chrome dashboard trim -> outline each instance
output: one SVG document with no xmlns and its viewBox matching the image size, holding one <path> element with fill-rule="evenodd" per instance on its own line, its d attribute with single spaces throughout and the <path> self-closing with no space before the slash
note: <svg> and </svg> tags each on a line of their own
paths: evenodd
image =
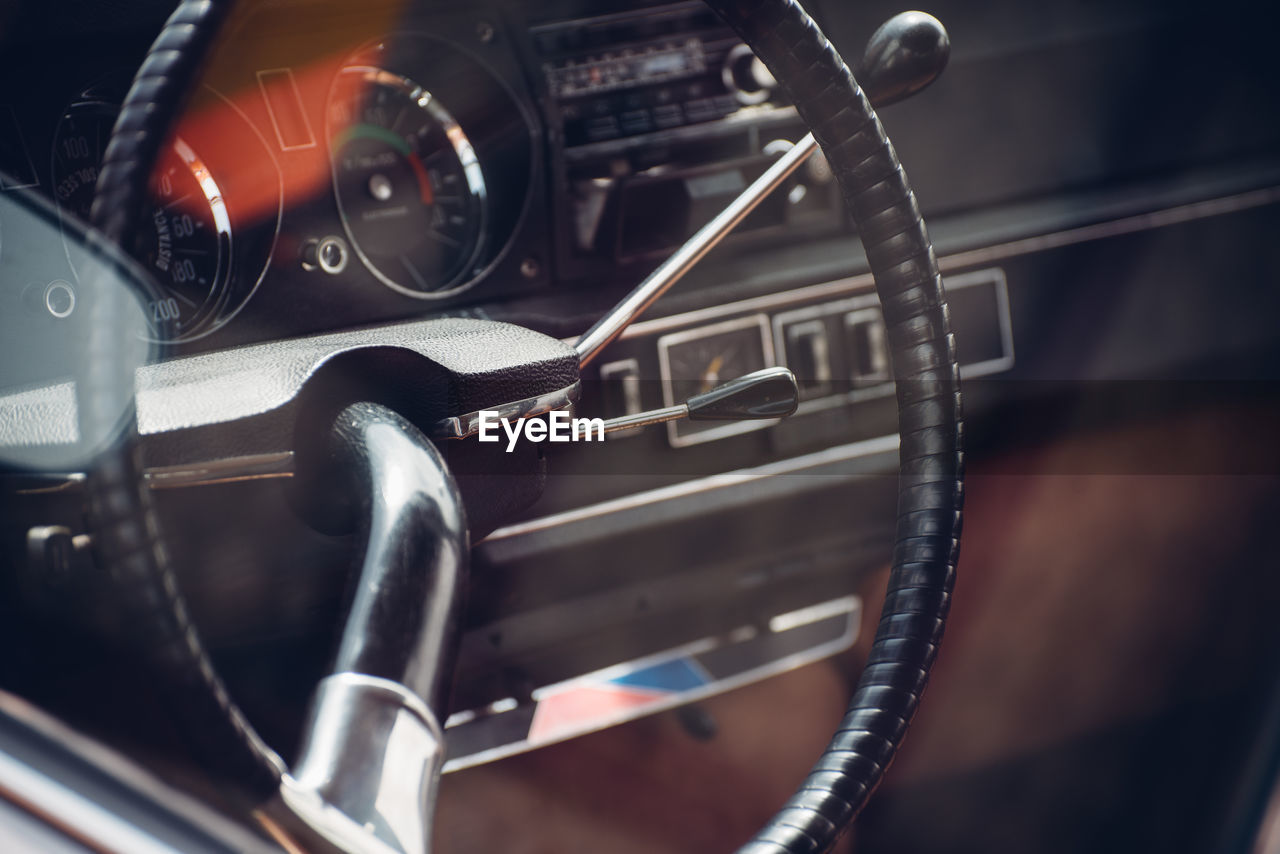
<svg viewBox="0 0 1280 854">
<path fill-rule="evenodd" d="M 1233 213 L 1280 202 L 1280 185 L 1181 205 L 1084 226 L 1006 242 L 940 257 L 940 266 L 943 271 L 987 263 L 1004 258 L 1067 246 L 1091 240 L 1113 237 Z"/>
<path fill-rule="evenodd" d="M 111 811 L 72 789 L 7 755 L 0 752 L 0 797 L 33 814 L 73 839 L 92 846 L 94 850 L 116 854 L 179 854 L 178 850 L 124 820 Z"/>
<path fill-rule="evenodd" d="M 253 284 L 242 297 L 238 299 L 226 314 L 221 313 L 229 306 L 219 305 L 214 315 L 205 326 L 180 339 L 184 343 L 199 340 L 225 327 L 231 320 L 235 319 L 256 294 L 270 268 L 278 244 L 284 211 L 285 183 L 280 164 L 268 141 L 256 124 L 251 121 L 242 108 L 224 94 L 206 84 L 203 88 L 235 113 L 257 138 L 270 161 L 276 181 L 277 199 L 272 236 L 261 267 L 256 272 L 251 268 L 248 273 L 253 279 Z M 227 287 L 229 296 L 236 270 L 234 254 L 228 254 L 229 265 Z"/>
<path fill-rule="evenodd" d="M 294 453 L 285 452 L 242 456 L 211 461 L 206 463 L 148 468 L 143 475 L 151 490 L 159 489 L 201 486 L 248 480 L 292 477 L 294 473 Z"/>
<path fill-rule="evenodd" d="M 203 802 L 175 789 L 109 747 L 91 739 L 15 695 L 0 691 L 0 716 L 6 717 L 6 739 L 25 728 L 34 738 L 30 743 L 24 738 L 20 744 L 36 748 L 34 754 L 0 748 L 0 799 L 88 850 L 105 854 L 181 854 L 176 841 L 197 839 L 183 832 L 184 825 L 210 842 L 199 850 L 231 850 L 254 854 L 266 854 L 271 848 L 242 826 L 207 808 Z M 46 767 L 58 770 L 58 778 L 46 772 L 39 758 L 45 753 L 35 745 L 45 739 L 75 759 L 65 765 L 59 756 L 51 756 L 52 764 Z M 100 800 L 104 794 L 123 798 L 113 805 L 134 804 L 143 808 L 145 814 L 119 810 Z M 69 780 L 89 781 L 90 789 L 82 791 L 72 786 Z M 130 816 L 158 818 L 157 823 L 135 820 Z M 8 723 L 17 724 L 18 730 L 8 730 Z M 105 784 L 105 790 L 92 788 Z"/>
<path fill-rule="evenodd" d="M 496 413 L 499 418 L 509 420 L 525 419 L 568 407 L 579 399 L 581 391 L 581 381 L 576 381 L 572 385 L 541 395 L 499 405 L 490 409 L 478 410 L 442 419 L 434 424 L 430 432 L 431 438 L 444 440 L 463 439 L 479 433 L 480 417 L 482 412 Z"/>
<path fill-rule="evenodd" d="M 288 451 L 228 458 L 202 463 L 148 468 L 144 475 L 150 489 L 183 488 L 241 481 L 292 477 L 294 473 L 294 452 Z M 501 405 L 491 410 L 503 418 L 516 419 L 531 417 L 567 407 L 577 400 L 581 391 L 581 382 L 546 394 Z M 442 420 L 433 425 L 432 439 L 461 439 L 478 433 L 480 410 Z"/>
<path fill-rule="evenodd" d="M 1166 208 L 1150 212 L 1004 242 L 981 248 L 939 256 L 938 263 L 944 277 L 947 272 L 995 262 L 1004 259 L 1093 240 L 1123 235 L 1242 211 L 1280 202 L 1280 185 Z M 622 340 L 662 333 L 743 313 L 782 309 L 797 303 L 835 298 L 860 290 L 874 288 L 874 281 L 870 273 L 863 273 L 811 285 L 668 316 L 635 322 L 618 336 Z M 573 344 L 577 338 L 566 338 L 564 343 Z"/>
<path fill-rule="evenodd" d="M 808 469 L 859 458 L 894 452 L 898 449 L 900 439 L 896 433 L 824 449 L 820 451 L 762 465 L 718 474 L 620 497 L 584 507 L 552 514 L 499 528 L 477 544 L 525 536 L 564 525 L 579 523 L 603 516 L 630 511 L 672 499 L 692 496 L 741 485 L 779 474 L 796 474 Z"/>
<path fill-rule="evenodd" d="M 469 754 L 451 756 L 442 769 L 447 774 L 557 743 L 718 695 L 804 666 L 854 648 L 864 612 L 861 597 L 849 595 L 771 617 L 763 627 L 744 625 L 718 636 L 708 637 L 534 689 L 528 698 L 534 714 L 523 737 L 513 734 L 514 723 L 503 722 L 502 715 L 521 706 L 513 698 L 500 709 L 470 710 L 452 716 L 446 724 L 446 739 L 450 729 L 469 725 L 473 730 L 488 731 L 496 744 Z M 646 702 L 581 716 L 558 731 L 535 731 L 539 707 L 559 694 L 571 694 L 580 686 L 589 690 L 614 678 L 633 674 L 657 664 L 690 659 L 700 654 L 753 641 L 762 634 L 778 639 L 794 629 L 843 617 L 844 624 L 839 635 L 805 648 L 789 650 L 775 658 L 757 659 L 717 678 L 701 670 L 707 681 L 695 687 L 669 691 L 650 691 Z M 695 660 L 688 665 L 700 670 Z"/>
<path fill-rule="evenodd" d="M 1273 186 L 1034 236 L 942 256 L 938 266 L 945 272 L 1092 240 L 1123 235 L 1242 211 L 1280 202 L 1280 186 Z M 855 451 L 862 446 L 892 440 L 892 449 L 897 447 L 897 436 L 885 436 L 749 469 L 722 474 L 605 501 L 499 528 L 481 542 L 502 540 L 719 488 L 774 473 L 796 471 L 822 462 L 806 462 L 831 453 L 836 460 L 868 455 L 877 450 Z M 838 298 L 875 285 L 869 272 L 822 283 L 634 323 L 617 336 L 622 340 L 665 333 L 746 313 L 784 309 L 797 303 Z M 1009 310 L 1007 284 L 998 290 L 1006 358 L 1013 359 L 1012 330 L 1004 325 Z M 1001 359 L 965 367 L 964 376 L 978 376 L 1006 370 Z M 887 395 L 893 386 L 887 385 L 859 391 L 859 399 Z M 819 399 L 801 413 L 826 408 Z M 844 405 L 844 398 L 830 398 L 829 406 Z M 578 339 L 570 338 L 563 341 L 571 345 Z M 961 281 L 968 273 L 953 278 Z"/>
</svg>

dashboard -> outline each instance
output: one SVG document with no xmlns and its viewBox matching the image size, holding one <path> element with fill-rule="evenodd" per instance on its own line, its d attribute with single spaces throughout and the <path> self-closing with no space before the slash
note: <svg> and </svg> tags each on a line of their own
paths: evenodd
<svg viewBox="0 0 1280 854">
<path fill-rule="evenodd" d="M 130 250 L 152 276 L 147 333 L 172 357 L 405 319 L 452 314 L 511 318 L 559 337 L 577 334 L 804 132 L 783 93 L 757 73 L 739 41 L 698 3 L 523 6 L 377 3 L 355 12 L 339 2 L 270 2 L 240 6 L 157 166 L 147 213 Z M 1035 139 L 1034 151 L 997 175 L 941 168 L 942 148 L 917 129 L 926 108 L 900 107 L 907 162 L 914 160 L 926 212 L 944 219 L 943 239 L 953 232 L 947 214 L 984 211 L 996 231 L 974 233 L 988 221 L 958 221 L 957 249 L 1106 218 L 1107 200 L 1087 194 L 1108 168 L 1140 180 L 1163 169 L 1218 180 L 1210 165 L 1264 153 L 1275 132 L 1266 121 L 1224 113 L 1217 133 L 1180 143 L 1153 133 L 1108 161 L 1064 152 L 1086 84 L 1063 85 L 1053 106 L 1016 83 L 992 84 L 997 68 L 1013 73 L 1027 51 L 1028 21 L 1011 12 L 1004 29 L 980 31 L 957 9 L 954 19 L 973 36 L 958 56 L 952 84 L 934 102 L 961 148 L 980 140 L 965 98 L 992 92 L 1013 118 L 1007 136 Z M 24 6 L 7 49 L 0 158 L 6 188 L 49 199 L 61 221 L 87 221 L 99 162 L 125 88 L 164 12 L 163 4 L 135 4 L 131 23 L 87 13 L 59 28 Z M 729 244 L 766 261 L 744 274 L 729 249 L 716 257 L 722 269 L 699 277 L 657 312 L 856 278 L 859 266 L 829 260 L 850 226 L 823 160 L 817 158 L 751 217 Z M 818 303 L 798 294 L 755 318 L 762 332 L 737 365 L 794 362 L 803 367 L 808 412 L 819 398 L 853 402 L 884 373 L 874 314 L 836 314 L 836 299 Z M 0 369 L 8 386 L 53 380 L 70 372 L 64 354 L 77 338 L 79 276 L 70 250 L 53 244 L 28 253 L 0 253 L 12 264 L 2 317 L 6 339 L 43 357 Z M 1068 8 L 1047 52 L 1054 59 L 1072 49 L 1100 57 L 1099 68 L 1133 61 L 1128 40 L 1148 51 L 1185 37 L 1179 9 L 1156 14 L 1128 4 L 1109 12 Z M 975 375 L 1009 366 L 1014 346 L 1005 272 L 992 268 L 962 310 Z M 635 370 L 660 376 L 663 401 L 687 386 L 698 346 L 657 338 L 643 355 L 621 352 L 600 370 L 614 408 L 638 405 Z M 840 13 L 820 7 L 837 38 L 867 29 L 878 9 Z M 1034 209 L 1054 186 L 1075 191 L 1081 202 L 1073 211 Z M 716 333 L 667 323 L 663 328 L 713 348 Z M 855 279 L 823 292 L 855 301 L 868 283 Z M 120 35 L 84 50 L 84 34 L 97 25 Z M 996 222 L 1002 212 L 1017 218 L 1020 205 L 1046 221 Z M 1134 27 L 1147 28 L 1159 39 L 1133 40 Z M 25 82 L 23 69 L 41 69 L 35 86 Z M 671 432 L 673 447 L 693 439 Z"/>
<path fill-rule="evenodd" d="M 520 8 L 446 10 L 384 2 L 354 13 L 341 4 L 247 4 L 226 28 L 227 50 L 216 53 L 152 176 L 151 202 L 130 249 L 157 286 L 146 308 L 151 336 L 175 355 L 435 313 L 443 309 L 583 287 L 611 290 L 675 246 L 798 134 L 795 115 L 772 90 L 735 78 L 743 48 L 727 29 L 696 2 L 541 23 L 527 20 Z M 57 78 L 5 106 L 10 129 L 0 160 L 9 187 L 30 188 L 52 200 L 61 219 L 88 222 L 98 165 L 143 42 L 135 50 L 59 67 Z M 79 277 L 71 261 L 39 272 L 20 295 L 29 313 L 5 312 L 55 331 L 73 328 Z M 790 220 L 834 211 L 830 177 L 814 167 L 816 190 L 807 201 L 803 182 L 789 188 L 794 205 L 760 212 L 749 226 L 780 231 Z"/>
<path fill-rule="evenodd" d="M 524 225 L 533 206 L 542 150 L 529 97 L 513 91 L 512 57 L 475 40 L 475 51 L 453 46 L 447 26 L 426 36 L 404 21 L 404 33 L 388 39 L 379 24 L 395 7 L 338 30 L 351 40 L 297 38 L 294 20 L 305 8 L 271 10 L 265 7 L 230 25 L 228 39 L 243 40 L 240 28 L 249 27 L 262 46 L 260 67 L 241 65 L 238 53 L 209 68 L 153 175 L 150 204 L 131 250 L 157 285 L 147 307 L 150 335 L 178 354 L 423 313 L 426 307 L 509 273 L 502 263 L 520 247 L 540 242 Z M 14 187 L 35 187 L 54 201 L 60 217 L 87 222 L 97 170 L 125 88 L 142 53 L 122 51 L 119 58 L 64 72 L 75 79 L 54 122 L 47 103 L 27 107 L 44 112 L 36 121 L 9 108 L 13 131 L 4 166 Z M 73 264 L 49 270 L 24 298 L 55 321 L 71 318 L 78 281 Z M 283 26 L 295 34 L 292 50 L 278 37 Z M 452 24 L 473 33 L 477 15 Z"/>
<path fill-rule="evenodd" d="M 730 30 L 699 3 L 522 6 L 382 3 L 354 10 L 345 3 L 279 2 L 239 5 L 159 159 L 146 212 L 129 249 L 154 286 L 144 300 L 145 332 L 162 360 L 419 318 L 458 316 L 510 320 L 560 338 L 576 335 L 758 175 L 805 131 L 786 97 Z M 747 422 L 708 429 L 686 424 L 630 437 L 610 459 L 631 477 L 547 500 L 548 512 L 617 497 L 637 488 L 822 449 L 846 430 L 850 406 L 866 412 L 853 436 L 878 439 L 890 432 L 891 387 L 880 319 L 868 277 L 840 253 L 852 227 L 825 162 L 819 155 L 747 219 L 716 259 L 722 265 L 743 256 L 766 259 L 748 274 L 711 266 L 657 310 L 670 316 L 639 324 L 584 377 L 583 413 L 611 417 L 663 406 L 759 367 L 787 364 L 801 376 L 803 426 L 753 436 L 769 424 Z M 41 87 L 15 87 L 4 110 L 14 128 L 0 162 L 16 191 L 47 199 L 61 227 L 22 239 L 36 251 L 0 254 L 7 271 L 5 338 L 22 357 L 4 361 L 0 380 L 12 388 L 62 380 L 73 373 L 84 312 L 74 310 L 82 286 L 66 233 L 89 219 L 98 165 L 130 76 L 146 45 L 144 29 L 109 50 L 73 51 Z M 967 376 L 1006 372 L 1015 360 L 1007 278 L 999 266 L 985 265 L 953 279 L 954 316 L 966 343 Z M 12 53 L 11 81 L 53 47 L 32 38 Z M 189 461 L 169 454 L 152 463 L 175 467 Z M 716 453 L 690 453 L 712 442 Z M 809 246 L 800 263 L 787 256 Z"/>
<path fill-rule="evenodd" d="M 730 31 L 698 2 L 429 3 L 274 0 L 238 5 L 161 155 L 130 252 L 153 282 L 143 313 L 159 370 L 244 346 L 433 317 L 491 317 L 571 340 L 793 143 L 805 131 L 784 94 Z M 1198 38 L 1181 6 L 1155 10 L 1133 2 L 1105 10 L 1067 4 L 1050 31 L 1010 4 L 998 5 L 999 28 L 959 8 L 938 8 L 957 41 L 956 57 L 935 88 L 885 113 L 927 213 L 947 280 L 964 376 L 971 385 L 970 412 L 979 417 L 1052 383 L 1153 376 L 1188 365 L 1232 364 L 1273 342 L 1265 310 L 1234 320 L 1231 337 L 1214 332 L 1230 300 L 1211 298 L 1195 284 L 1200 262 L 1169 229 L 1199 233 L 1238 219 L 1244 229 L 1265 229 L 1275 203 L 1277 120 L 1250 108 L 1274 95 L 1274 75 L 1230 76 L 1236 96 L 1219 106 L 1212 131 L 1176 132 L 1178 80 L 1224 80 L 1233 67 L 1215 53 L 1152 89 L 1149 60 Z M 800 381 L 801 410 L 785 423 L 681 424 L 629 434 L 601 449 L 557 448 L 545 497 L 519 528 L 499 532 L 490 548 L 544 520 L 744 468 L 803 465 L 820 453 L 862 455 L 860 442 L 885 442 L 893 433 L 893 406 L 879 308 L 830 171 L 819 155 L 757 210 L 732 237 L 583 374 L 582 414 L 609 417 L 660 407 L 762 366 L 788 365 Z M 8 30 L 0 84 L 0 165 L 6 193 L 43 204 L 59 227 L 26 232 L 20 221 L 0 222 L 0 328 L 9 358 L 0 361 L 0 385 L 21 389 L 70 377 L 83 333 L 76 255 L 67 236 L 90 216 L 97 171 L 123 92 L 168 9 L 160 2 L 130 4 L 128 16 L 94 4 L 24 5 Z M 1093 252 L 1154 254 L 1157 240 L 1172 240 L 1123 304 L 1159 300 L 1178 307 L 1161 334 L 1110 335 L 1109 271 Z M 848 56 L 890 7 L 814 7 Z M 1145 97 L 1151 132 L 1119 136 L 1125 117 L 1107 106 Z M 147 452 L 154 466 L 182 466 L 180 442 Z M 1109 74 L 1114 84 L 1100 105 L 1095 84 Z M 1230 285 L 1252 295 L 1253 270 Z"/>
<path fill-rule="evenodd" d="M 216 359 L 254 359 L 275 344 L 331 333 L 374 341 L 393 324 L 453 318 L 507 321 L 570 343 L 806 132 L 783 90 L 701 2 L 263 0 L 238 4 L 159 159 L 129 253 L 146 273 L 143 390 L 168 387 Z M 1280 380 L 1280 257 L 1270 250 L 1280 219 L 1280 85 L 1263 34 L 1234 31 L 1229 10 L 1207 22 L 1199 4 L 1061 2 L 1035 11 L 1011 0 L 974 5 L 946 0 L 931 9 L 951 30 L 953 60 L 936 85 L 881 114 L 919 196 L 945 279 L 964 381 L 970 463 L 980 472 L 1003 453 L 1119 425 L 1159 425 L 1189 410 L 1254 400 L 1256 385 Z M 575 414 L 610 418 L 668 406 L 764 366 L 791 367 L 801 390 L 798 413 L 783 422 L 681 423 L 620 433 L 599 447 L 568 445 L 539 451 L 539 502 L 499 502 L 474 551 L 475 581 L 462 644 L 455 724 L 528 712 L 508 701 L 581 674 L 853 596 L 881 564 L 892 535 L 897 419 L 880 309 L 857 235 L 825 160 L 816 155 L 584 372 Z M 79 359 L 86 281 L 75 245 L 91 214 L 98 167 L 129 81 L 169 11 L 168 3 L 65 0 L 0 12 L 0 204 L 0 264 L 0 394 L 19 396 L 65 386 Z M 313 530 L 297 518 L 286 485 L 294 428 L 251 426 L 218 439 L 240 474 L 193 480 L 187 442 L 226 428 L 216 408 L 143 451 L 198 623 L 263 732 L 286 743 L 329 647 L 319 640 L 337 618 L 352 543 Z M 846 57 L 854 57 L 896 5 L 807 2 Z M 67 410 L 55 404 L 0 420 L 0 484 L 29 473 L 8 449 L 41 446 L 32 437 Z M 6 547 L 20 553 L 27 527 L 54 513 L 66 493 L 36 493 L 5 527 Z M 302 662 L 288 680 L 264 677 L 258 659 Z M 18 198 L 54 226 L 27 228 Z M 1161 463 L 1176 467 L 1178 450 L 1157 445 Z"/>
<path fill-rule="evenodd" d="M 160 157 L 130 252 L 150 276 L 142 334 L 156 349 L 147 384 L 161 387 L 236 348 L 431 317 L 503 319 L 570 341 L 804 133 L 784 94 L 726 27 L 699 3 L 347 3 L 334 0 L 273 0 L 237 5 Z M 1162 376 L 1190 365 L 1266 364 L 1245 357 L 1275 345 L 1265 310 L 1234 319 L 1231 337 L 1214 331 L 1229 302 L 1198 287 L 1207 261 L 1188 252 L 1230 222 L 1248 236 L 1275 217 L 1280 122 L 1241 106 L 1267 99 L 1275 76 L 1231 77 L 1239 97 L 1220 108 L 1215 133 L 1125 135 L 1105 157 L 1100 146 L 1119 120 L 1076 69 L 1114 77 L 1114 103 L 1141 96 L 1150 79 L 1145 60 L 1199 37 L 1181 8 L 1063 6 L 1051 31 L 1007 3 L 995 28 L 960 8 L 937 8 L 957 43 L 955 59 L 936 86 L 885 115 L 913 175 L 947 281 L 971 419 L 993 418 L 981 437 L 1034 436 L 1075 383 Z M 763 366 L 789 365 L 800 383 L 800 411 L 783 423 L 678 424 L 627 433 L 599 448 L 564 446 L 549 452 L 541 500 L 489 535 L 476 553 L 501 603 L 474 617 L 474 638 L 503 635 L 501 649 L 475 639 L 469 647 L 488 667 L 507 668 L 509 651 L 566 645 L 517 628 L 550 601 L 533 589 L 593 591 L 602 561 L 627 588 L 663 559 L 648 538 L 662 523 L 680 552 L 708 524 L 752 525 L 757 534 L 717 557 L 716 571 L 743 578 L 831 536 L 829 514 L 806 512 L 804 494 L 865 508 L 865 522 L 827 550 L 872 553 L 892 522 L 875 479 L 830 499 L 825 471 L 891 472 L 895 413 L 879 306 L 829 169 L 818 155 L 746 220 L 736 234 L 584 372 L 580 414 L 607 418 L 662 407 Z M 71 376 L 84 333 L 72 231 L 90 215 L 96 170 L 126 86 L 167 10 L 163 3 L 131 5 L 128 17 L 73 3 L 70 17 L 25 3 L 3 56 L 0 165 L 8 192 L 41 201 L 60 226 L 24 235 L 21 222 L 0 222 L 3 344 L 0 385 L 23 389 Z M 225 452 L 254 466 L 290 455 L 293 432 L 219 427 Z M 815 7 L 848 56 L 890 7 Z M 715 480 L 726 472 L 785 472 L 794 491 L 765 496 Z M 1160 332 L 1133 331 L 1115 311 L 1153 301 L 1177 307 Z M 148 466 L 177 473 L 192 463 L 181 436 L 146 447 Z M 1151 127 L 1169 126 L 1181 113 L 1170 83 L 1146 95 Z M 1111 256 L 1151 258 L 1115 302 Z M 340 570 L 342 549 L 299 530 L 314 563 Z M 801 599 L 843 593 L 821 560 Z M 1211 54 L 1173 78 L 1214 79 L 1230 70 Z M 617 643 L 630 645 L 642 591 L 617 600 L 628 617 Z M 1230 280 L 1257 303 L 1259 267 Z M 500 700 L 508 689 L 486 683 L 474 701 Z M 760 587 L 759 603 L 781 595 L 782 581 Z M 233 608 L 212 592 L 210 610 Z M 207 567 L 196 587 L 221 576 Z M 258 508 L 240 496 L 225 505 Z"/>
</svg>

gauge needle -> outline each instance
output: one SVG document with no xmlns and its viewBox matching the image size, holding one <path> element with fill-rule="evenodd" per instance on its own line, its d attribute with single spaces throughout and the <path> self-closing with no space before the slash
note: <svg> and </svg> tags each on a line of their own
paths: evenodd
<svg viewBox="0 0 1280 854">
<path fill-rule="evenodd" d="M 400 261 L 414 279 L 424 291 L 428 289 L 427 284 L 417 270 L 404 255 L 400 255 Z"/>
<path fill-rule="evenodd" d="M 427 172 L 420 158 L 415 154 L 410 153 L 406 156 L 419 184 L 420 196 L 422 203 L 429 206 L 434 203 L 433 188 Z"/>
<path fill-rule="evenodd" d="M 432 238 L 439 242 L 451 247 L 455 248 L 461 245 L 460 242 L 440 232 L 433 228 L 428 228 L 426 232 L 427 236 Z"/>
<path fill-rule="evenodd" d="M 719 374 L 726 360 L 725 356 L 722 354 L 716 356 L 709 364 L 704 373 L 700 389 L 700 393 L 705 393 L 718 385 L 720 381 Z"/>
</svg>

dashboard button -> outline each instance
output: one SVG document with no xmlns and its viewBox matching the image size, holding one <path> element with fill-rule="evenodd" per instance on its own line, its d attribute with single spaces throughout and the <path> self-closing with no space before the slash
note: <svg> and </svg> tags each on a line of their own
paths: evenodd
<svg viewBox="0 0 1280 854">
<path fill-rule="evenodd" d="M 884 323 L 880 311 L 874 307 L 846 313 L 844 320 L 844 342 L 848 376 L 855 388 L 878 384 L 888 381 L 889 375 Z"/>
<path fill-rule="evenodd" d="M 721 116 L 713 100 L 708 97 L 687 101 L 683 107 L 690 122 L 699 122 L 713 120 Z"/>
<path fill-rule="evenodd" d="M 617 119 L 611 116 L 590 119 L 585 126 L 587 139 L 592 142 L 613 139 L 621 135 Z"/>
<path fill-rule="evenodd" d="M 663 129 L 679 126 L 684 123 L 684 116 L 680 105 L 676 104 L 666 104 L 656 107 L 653 111 L 653 117 L 654 123 L 658 128 Z"/>
<path fill-rule="evenodd" d="M 790 323 L 784 330 L 785 361 L 795 375 L 801 398 L 806 399 L 821 396 L 829 391 L 832 377 L 829 340 L 825 320 L 819 319 Z"/>
<path fill-rule="evenodd" d="M 620 118 L 622 131 L 629 135 L 650 132 L 653 128 L 653 123 L 649 110 L 635 110 L 621 114 Z"/>
<path fill-rule="evenodd" d="M 609 418 L 636 414 L 643 411 L 639 366 L 636 359 L 628 359 L 608 363 L 600 367 L 604 415 Z M 641 432 L 641 428 L 633 428 L 618 431 L 613 434 L 614 438 L 636 435 Z"/>
</svg>

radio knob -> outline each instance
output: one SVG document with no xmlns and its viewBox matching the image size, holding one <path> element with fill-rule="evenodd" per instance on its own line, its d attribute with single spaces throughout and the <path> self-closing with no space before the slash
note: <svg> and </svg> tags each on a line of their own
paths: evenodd
<svg viewBox="0 0 1280 854">
<path fill-rule="evenodd" d="M 770 98 L 777 82 L 766 66 L 754 54 L 746 44 L 739 43 L 728 52 L 722 70 L 722 79 L 726 87 L 741 104 L 752 105 L 763 103 Z"/>
</svg>

